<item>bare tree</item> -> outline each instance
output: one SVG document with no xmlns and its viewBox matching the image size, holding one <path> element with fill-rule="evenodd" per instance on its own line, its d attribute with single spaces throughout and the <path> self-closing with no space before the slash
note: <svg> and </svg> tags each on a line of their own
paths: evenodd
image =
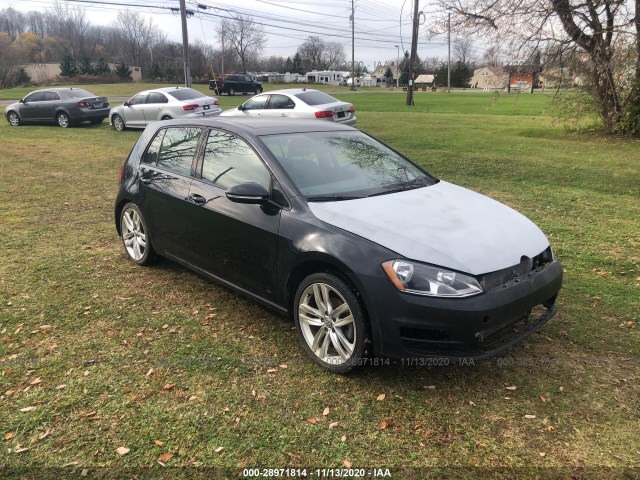
<svg viewBox="0 0 640 480">
<path fill-rule="evenodd" d="M 343 46 L 337 42 L 326 42 L 319 37 L 315 36 L 309 36 L 297 49 L 303 63 L 304 68 L 309 71 L 314 70 L 326 70 L 335 69 L 340 65 L 345 64 L 345 56 Z"/>
<path fill-rule="evenodd" d="M 118 30 L 120 34 L 124 52 L 128 61 L 133 65 L 142 66 L 147 52 L 158 36 L 157 28 L 154 24 L 152 19 L 145 20 L 143 16 L 137 12 L 131 12 L 128 10 L 123 12 L 118 13 L 117 20 L 114 25 Z"/>
<path fill-rule="evenodd" d="M 457 61 L 468 65 L 473 62 L 473 49 L 474 51 L 473 40 L 469 37 L 457 37 L 453 40 L 452 45 L 454 53 L 454 59 Z"/>
<path fill-rule="evenodd" d="M 6 33 L 11 41 L 15 40 L 24 30 L 25 18 L 22 13 L 10 7 L 0 11 L 0 31 Z"/>
<path fill-rule="evenodd" d="M 452 22 L 470 33 L 481 33 L 486 37 L 493 36 L 495 41 L 507 46 L 512 61 L 531 62 L 533 53 L 537 50 L 549 50 L 551 46 L 562 46 L 561 51 L 579 51 L 589 67 L 589 91 L 596 102 L 600 116 L 608 131 L 630 131 L 625 125 L 630 123 L 640 134 L 640 108 L 632 109 L 640 100 L 640 0 L 551 0 L 547 2 L 536 0 L 440 0 L 441 5 L 452 14 Z M 618 65 L 614 62 L 616 49 L 632 46 L 636 59 L 628 65 Z M 625 83 L 618 81 L 620 68 L 633 70 L 631 82 Z M 628 119 L 629 107 L 635 117 Z M 438 22 L 441 26 L 445 18 L 440 18 Z"/>
<path fill-rule="evenodd" d="M 263 48 L 266 41 L 266 35 L 263 27 L 255 23 L 252 17 L 240 14 L 234 14 L 232 19 L 223 19 L 220 32 L 221 36 L 224 29 L 225 41 L 236 54 L 241 64 L 242 71 L 246 73 L 249 66 L 257 60 Z"/>
<path fill-rule="evenodd" d="M 487 66 L 499 67 L 503 65 L 503 62 L 500 47 L 499 45 L 488 47 L 483 54 L 482 59 L 482 63 Z"/>
</svg>

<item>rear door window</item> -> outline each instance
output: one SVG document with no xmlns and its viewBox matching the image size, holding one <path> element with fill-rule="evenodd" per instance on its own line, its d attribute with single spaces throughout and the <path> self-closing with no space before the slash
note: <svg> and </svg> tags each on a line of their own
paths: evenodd
<svg viewBox="0 0 640 480">
<path fill-rule="evenodd" d="M 295 108 L 295 103 L 288 96 L 279 94 L 272 94 L 269 101 L 267 109 L 291 109 Z"/>
<path fill-rule="evenodd" d="M 56 101 L 60 100 L 60 97 L 58 93 L 54 92 L 46 91 L 48 92 L 44 92 L 44 101 Z"/>
<path fill-rule="evenodd" d="M 155 92 L 151 93 L 150 93 L 147 100 L 147 104 L 157 104 L 168 103 L 168 100 L 166 96 L 161 93 Z"/>
<path fill-rule="evenodd" d="M 191 168 L 201 133 L 203 129 L 192 127 L 172 127 L 166 129 L 162 142 L 158 158 L 157 165 L 170 171 L 185 176 L 189 176 L 191 172 Z"/>
<path fill-rule="evenodd" d="M 325 104 L 338 102 L 339 100 L 336 99 L 323 92 L 317 91 L 308 91 L 295 95 L 301 100 L 308 105 L 312 106 Z"/>
</svg>

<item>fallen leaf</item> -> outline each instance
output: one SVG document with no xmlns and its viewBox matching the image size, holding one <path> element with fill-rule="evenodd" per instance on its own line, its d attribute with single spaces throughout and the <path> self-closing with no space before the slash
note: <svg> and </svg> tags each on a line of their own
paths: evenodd
<svg viewBox="0 0 640 480">
<path fill-rule="evenodd" d="M 555 429 L 556 428 L 552 425 L 548 425 L 547 427 L 547 431 L 554 431 Z"/>
<path fill-rule="evenodd" d="M 540 396 L 540 400 L 544 403 L 546 403 L 547 400 L 546 397 L 542 396 Z"/>
<path fill-rule="evenodd" d="M 384 394 L 379 394 L 381 395 L 377 396 L 376 400 L 379 401 L 383 401 L 386 397 L 386 395 Z"/>
<path fill-rule="evenodd" d="M 344 467 L 349 469 L 350 468 L 352 467 L 352 462 L 349 462 L 351 461 L 345 459 L 343 462 Z"/>
<path fill-rule="evenodd" d="M 169 461 L 173 456 L 173 454 L 168 452 L 167 452 L 160 455 L 159 454 L 158 461 L 165 463 Z"/>
<path fill-rule="evenodd" d="M 5 395 L 10 396 L 16 391 L 12 390 L 6 390 L 5 393 Z"/>
<path fill-rule="evenodd" d="M 221 446 L 221 447 L 216 448 L 214 451 L 215 453 L 219 453 L 223 451 L 224 449 L 225 448 Z"/>
<path fill-rule="evenodd" d="M 271 368 L 267 370 L 267 373 L 275 373 L 279 370 L 275 368 Z"/>
<path fill-rule="evenodd" d="M 509 386 L 507 387 L 506 388 L 506 389 L 512 391 L 514 391 L 518 388 L 515 386 Z"/>
<path fill-rule="evenodd" d="M 160 440 L 154 440 L 154 444 L 158 446 L 162 446 L 166 443 Z"/>
<path fill-rule="evenodd" d="M 286 364 L 280 364 L 279 367 L 283 369 L 287 369 L 288 367 L 288 365 Z"/>
<path fill-rule="evenodd" d="M 80 475 L 83 477 L 86 477 L 87 476 L 89 472 L 86 468 L 82 470 Z"/>
<path fill-rule="evenodd" d="M 199 397 L 195 396 L 190 396 L 188 399 L 188 401 L 193 401 L 199 399 Z"/>
<path fill-rule="evenodd" d="M 46 431 L 37 438 L 40 440 L 42 440 L 49 436 L 51 434 L 51 430 L 50 429 L 46 429 Z"/>
<path fill-rule="evenodd" d="M 152 368 L 150 368 L 147 372 L 145 376 L 148 377 L 154 372 L 154 369 Z"/>
<path fill-rule="evenodd" d="M 383 430 L 393 425 L 393 420 L 391 419 L 385 419 L 381 421 L 379 428 L 382 430 Z"/>
<path fill-rule="evenodd" d="M 130 452 L 130 449 L 125 447 L 118 447 L 116 450 L 117 453 L 122 456 L 123 455 L 125 455 Z"/>
<path fill-rule="evenodd" d="M 475 402 L 471 401 L 469 401 L 469 405 L 472 406 L 476 406 Z"/>
<path fill-rule="evenodd" d="M 19 410 L 22 412 L 30 412 L 36 410 L 36 407 L 34 406 L 29 406 L 31 407 L 26 407 Z"/>
<path fill-rule="evenodd" d="M 432 390 L 436 388 L 436 386 L 434 385 L 429 385 L 424 387 L 427 389 L 431 389 Z"/>
<path fill-rule="evenodd" d="M 339 424 L 339 422 L 332 422 L 329 426 L 330 429 L 332 429 L 338 426 Z"/>
<path fill-rule="evenodd" d="M 168 391 L 174 388 L 175 386 L 175 384 L 165 384 L 162 389 L 164 391 Z"/>
<path fill-rule="evenodd" d="M 307 422 L 311 424 L 315 424 L 317 423 L 317 419 L 313 417 L 310 417 L 306 419 Z"/>
<path fill-rule="evenodd" d="M 346 442 L 347 438 L 346 434 L 345 436 L 344 434 L 341 438 L 341 442 Z"/>
<path fill-rule="evenodd" d="M 546 455 L 546 453 L 544 452 L 539 452 L 540 457 L 545 457 Z"/>
<path fill-rule="evenodd" d="M 564 392 L 564 387 L 562 386 L 560 386 L 559 389 L 560 392 Z"/>
<path fill-rule="evenodd" d="M 329 415 L 330 411 L 329 407 L 327 407 L 323 410 L 322 415 L 325 416 Z"/>
<path fill-rule="evenodd" d="M 63 465 L 63 467 L 67 467 L 74 466 L 78 465 L 79 462 L 77 461 L 73 461 Z"/>
<path fill-rule="evenodd" d="M 68 385 L 64 384 L 60 384 L 62 385 L 59 385 L 55 387 L 57 391 L 58 390 L 65 388 Z"/>
<path fill-rule="evenodd" d="M 3 439 L 5 440 L 9 440 L 14 437 L 14 433 L 12 432 L 8 432 L 8 433 L 4 435 Z"/>
<path fill-rule="evenodd" d="M 14 449 L 14 453 L 20 453 L 24 451 L 29 450 L 29 447 L 20 447 L 19 445 Z"/>
<path fill-rule="evenodd" d="M 42 383 L 42 380 L 39 378 L 37 378 L 33 380 L 30 383 L 30 385 L 36 385 Z"/>
<path fill-rule="evenodd" d="M 536 415 L 524 415 L 524 418 L 529 419 L 535 419 L 536 417 Z"/>
</svg>

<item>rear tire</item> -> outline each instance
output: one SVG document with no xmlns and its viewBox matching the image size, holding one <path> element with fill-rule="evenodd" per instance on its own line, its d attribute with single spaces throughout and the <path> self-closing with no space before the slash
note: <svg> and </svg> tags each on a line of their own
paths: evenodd
<svg viewBox="0 0 640 480">
<path fill-rule="evenodd" d="M 59 112 L 56 116 L 56 121 L 59 126 L 63 128 L 69 128 L 71 125 L 71 120 L 67 114 L 63 112 Z"/>
<path fill-rule="evenodd" d="M 162 121 L 171 120 L 172 118 L 171 116 L 167 115 L 163 116 L 161 119 Z"/>
<path fill-rule="evenodd" d="M 329 273 L 317 273 L 308 276 L 299 284 L 294 301 L 294 322 L 304 349 L 314 362 L 333 373 L 345 374 L 362 364 L 366 354 L 365 350 L 368 332 L 365 314 L 356 295 L 350 286 L 337 276 Z"/>
<path fill-rule="evenodd" d="M 126 126 L 123 119 L 118 115 L 116 114 L 112 117 L 111 121 L 113 128 L 117 131 L 121 131 L 119 132 L 126 130 Z"/>
<path fill-rule="evenodd" d="M 16 112 L 12 111 L 8 113 L 7 118 L 10 125 L 15 127 L 16 126 L 20 126 L 21 124 L 20 118 Z"/>
<path fill-rule="evenodd" d="M 234 92 L 236 91 L 232 88 L 227 91 L 229 92 L 227 92 L 229 96 L 234 96 L 236 92 Z"/>
<path fill-rule="evenodd" d="M 258 87 L 257 89 L 256 87 L 255 94 L 256 95 L 257 95 L 261 93 L 262 93 L 262 89 Z"/>
<path fill-rule="evenodd" d="M 120 216 L 120 230 L 125 251 L 129 259 L 133 262 L 140 265 L 148 265 L 155 261 L 157 256 L 151 244 L 147 230 L 146 223 L 138 206 L 130 202 L 125 205 L 122 210 Z"/>
</svg>

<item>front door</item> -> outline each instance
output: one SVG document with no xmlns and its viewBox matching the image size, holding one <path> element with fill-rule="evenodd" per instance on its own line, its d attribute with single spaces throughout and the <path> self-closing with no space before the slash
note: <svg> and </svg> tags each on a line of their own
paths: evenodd
<svg viewBox="0 0 640 480">
<path fill-rule="evenodd" d="M 128 105 L 123 107 L 123 112 L 125 124 L 128 127 L 138 127 L 138 128 L 146 126 L 145 118 L 143 109 L 147 99 L 147 94 L 137 94 L 129 100 Z"/>
<path fill-rule="evenodd" d="M 273 300 L 275 295 L 278 235 L 280 220 L 280 210 L 253 204 L 232 203 L 225 195 L 226 190 L 239 183 L 254 182 L 261 184 L 268 190 L 271 184 L 271 174 L 254 149 L 242 139 L 228 132 L 211 130 L 206 141 L 200 177 L 193 180 L 189 196 L 192 200 L 190 217 L 193 237 L 199 245 L 194 251 L 195 263 L 214 275 L 264 298 Z"/>
<path fill-rule="evenodd" d="M 40 121 L 44 118 L 40 112 L 40 106 L 44 99 L 45 92 L 40 92 L 35 92 L 25 97 L 23 102 L 20 106 L 19 110 L 21 119 L 26 122 Z"/>
</svg>

